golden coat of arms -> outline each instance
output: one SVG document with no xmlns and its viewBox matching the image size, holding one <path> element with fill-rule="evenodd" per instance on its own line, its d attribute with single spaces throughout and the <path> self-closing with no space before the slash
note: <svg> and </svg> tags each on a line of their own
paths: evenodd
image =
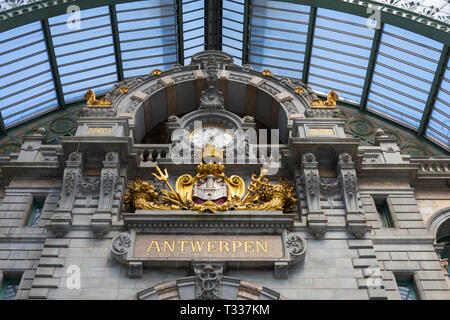
<svg viewBox="0 0 450 320">
<path fill-rule="evenodd" d="M 235 174 L 229 177 L 224 174 L 225 166 L 220 163 L 202 163 L 197 166 L 197 174 L 193 177 L 188 174 L 181 175 L 176 181 L 175 189 L 169 184 L 167 169 L 163 171 L 157 166 L 158 174 L 152 173 L 157 179 L 164 182 L 167 188 L 159 191 L 150 183 L 137 179 L 129 185 L 129 189 L 124 198 L 124 202 L 127 207 L 133 209 L 168 210 L 191 210 L 201 212 L 207 211 L 211 212 L 231 210 L 290 210 L 296 201 L 293 191 L 294 187 L 287 182 L 280 179 L 279 184 L 272 184 L 263 174 L 259 175 L 253 174 L 246 191 L 244 180 Z"/>
</svg>

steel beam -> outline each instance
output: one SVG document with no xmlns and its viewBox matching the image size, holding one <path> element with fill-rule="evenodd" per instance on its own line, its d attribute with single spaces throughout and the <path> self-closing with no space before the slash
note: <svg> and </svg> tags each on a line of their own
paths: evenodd
<svg viewBox="0 0 450 320">
<path fill-rule="evenodd" d="M 243 65 L 248 63 L 248 59 L 249 39 L 249 31 L 250 9 L 250 0 L 245 0 L 244 3 L 244 8 L 243 27 L 243 31 L 242 52 L 242 63 Z"/>
<path fill-rule="evenodd" d="M 43 19 L 41 22 L 48 55 L 54 84 L 56 92 L 57 100 L 59 106 L 65 109 L 65 103 L 59 71 L 57 64 L 55 52 L 51 34 L 50 29 L 49 23 L 47 19 Z"/>
<path fill-rule="evenodd" d="M 6 127 L 4 123 L 3 117 L 2 116 L 0 111 L 0 136 L 5 136 L 7 135 L 7 131 Z"/>
<path fill-rule="evenodd" d="M 183 28 L 183 7 L 182 0 L 177 0 L 177 31 L 178 51 L 178 56 L 179 64 L 183 65 L 184 67 L 184 49 Z"/>
<path fill-rule="evenodd" d="M 308 79 L 310 64 L 312 49 L 312 45 L 314 36 L 314 32 L 316 21 L 317 11 L 317 7 L 311 7 L 310 11 L 308 27 L 306 43 L 305 55 L 303 68 L 302 75 L 302 82 L 306 84 Z"/>
<path fill-rule="evenodd" d="M 362 93 L 359 108 L 360 110 L 364 110 L 367 104 L 367 100 L 373 75 L 373 72 L 375 68 L 375 65 L 380 43 L 383 26 L 382 22 L 379 28 L 375 30 L 372 46 L 369 58 L 369 61 L 366 74 Z"/>
<path fill-rule="evenodd" d="M 117 73 L 119 82 L 124 80 L 124 75 L 122 59 L 120 44 L 117 15 L 115 5 L 110 5 L 109 8 L 111 23 L 112 34 L 116 63 Z"/>
<path fill-rule="evenodd" d="M 430 117 L 435 101 L 435 99 L 438 93 L 446 67 L 448 59 L 449 51 L 449 46 L 445 45 L 444 44 L 441 54 L 440 58 L 434 77 L 430 90 L 427 101 L 425 106 L 417 133 L 417 136 L 422 136 L 424 133 Z"/>
</svg>

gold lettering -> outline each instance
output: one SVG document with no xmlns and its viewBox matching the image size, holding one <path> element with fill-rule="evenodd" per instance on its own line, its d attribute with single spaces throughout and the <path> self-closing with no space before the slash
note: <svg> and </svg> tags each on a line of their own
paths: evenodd
<svg viewBox="0 0 450 320">
<path fill-rule="evenodd" d="M 223 252 L 223 249 L 226 249 L 226 252 L 229 252 L 228 241 L 226 240 L 219 240 L 219 249 L 220 247 L 219 251 L 222 252 Z"/>
<path fill-rule="evenodd" d="M 208 240 L 208 252 L 217 252 L 218 249 L 213 246 L 212 243 L 217 243 L 217 240 Z M 212 250 L 216 249 L 215 250 L 215 251 Z"/>
<path fill-rule="evenodd" d="M 157 240 L 152 240 L 152 241 L 147 250 L 148 253 L 149 251 L 150 253 L 151 249 L 156 249 L 158 253 L 159 252 L 161 251 L 160 248 L 159 244 Z"/>
<path fill-rule="evenodd" d="M 251 246 L 251 243 L 252 245 L 254 241 L 252 240 L 245 240 L 244 242 L 245 252 L 254 252 L 254 250 Z"/>
<path fill-rule="evenodd" d="M 264 247 L 259 240 L 256 240 L 256 247 L 258 254 L 259 252 L 259 247 L 261 247 L 261 248 L 264 252 L 268 252 L 268 247 L 267 240 L 264 240 Z"/>
<path fill-rule="evenodd" d="M 204 244 L 204 243 L 203 239 L 202 241 L 195 241 L 195 244 L 194 241 L 190 241 L 191 247 L 192 247 L 192 251 L 195 252 L 198 250 L 198 252 L 201 252 L 203 248 Z"/>
<path fill-rule="evenodd" d="M 241 241 L 237 240 L 233 240 L 232 242 L 233 246 L 233 252 L 236 252 L 236 249 L 241 247 L 242 245 Z"/>
<path fill-rule="evenodd" d="M 186 240 L 178 240 L 179 245 L 181 242 L 181 252 L 184 252 L 184 245 L 190 243 Z"/>
<path fill-rule="evenodd" d="M 171 246 L 170 243 L 168 240 L 164 240 L 164 250 L 162 251 L 167 252 L 166 247 L 172 252 L 174 252 L 175 246 L 175 242 L 173 239 L 172 244 Z"/>
<path fill-rule="evenodd" d="M 334 130 L 331 128 L 309 128 L 309 134 L 314 135 L 334 135 Z"/>
<path fill-rule="evenodd" d="M 112 132 L 112 128 L 94 128 L 90 127 L 92 128 L 88 128 L 88 133 L 105 134 L 103 133 L 108 134 Z"/>
</svg>

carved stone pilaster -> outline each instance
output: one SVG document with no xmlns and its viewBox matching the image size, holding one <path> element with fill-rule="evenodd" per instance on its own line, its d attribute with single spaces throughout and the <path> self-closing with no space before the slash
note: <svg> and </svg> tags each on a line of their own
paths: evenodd
<svg viewBox="0 0 450 320">
<path fill-rule="evenodd" d="M 73 152 L 69 155 L 63 175 L 63 181 L 61 193 L 60 203 L 58 208 L 51 218 L 48 228 L 50 230 L 56 234 L 56 236 L 61 237 L 70 230 L 72 222 L 72 213 L 73 206 L 78 189 L 82 181 L 82 173 L 83 167 L 82 154 L 78 152 Z"/>
<path fill-rule="evenodd" d="M 362 237 L 365 232 L 370 230 L 370 226 L 367 225 L 364 213 L 360 210 L 358 202 L 358 197 L 357 178 L 355 168 L 355 164 L 352 160 L 351 156 L 348 152 L 344 152 L 339 155 L 338 168 L 338 180 L 341 186 L 341 192 L 344 200 L 346 211 L 346 218 L 348 231 L 358 237 Z"/>
<path fill-rule="evenodd" d="M 305 153 L 302 158 L 302 176 L 305 188 L 304 187 L 308 207 L 307 224 L 310 231 L 312 233 L 317 237 L 322 235 L 326 231 L 327 225 L 327 219 L 321 208 L 320 201 L 320 178 L 318 169 L 318 162 L 316 162 L 315 157 L 312 153 Z"/>
<path fill-rule="evenodd" d="M 119 169 L 119 154 L 116 152 L 110 152 L 106 154 L 105 161 L 102 162 L 104 167 L 101 172 L 101 179 L 98 208 L 97 209 L 91 220 L 91 228 L 98 238 L 110 231 L 110 229 L 112 218 L 111 211 L 115 188 L 119 174 L 118 167 Z"/>
<path fill-rule="evenodd" d="M 222 294 L 221 289 L 223 270 L 223 265 L 219 264 L 200 263 L 194 265 L 195 289 L 197 300 L 216 300 L 220 298 Z"/>
</svg>

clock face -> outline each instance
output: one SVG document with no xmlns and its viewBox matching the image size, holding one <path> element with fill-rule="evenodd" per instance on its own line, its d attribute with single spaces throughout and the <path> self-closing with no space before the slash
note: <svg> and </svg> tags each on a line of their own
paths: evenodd
<svg viewBox="0 0 450 320">
<path fill-rule="evenodd" d="M 216 148 L 221 148 L 229 144 L 233 141 L 233 136 L 227 133 L 225 128 L 217 126 L 210 125 L 206 125 L 196 129 L 191 132 L 191 140 L 193 144 L 197 147 L 204 148 L 208 144 L 213 144 Z"/>
</svg>

